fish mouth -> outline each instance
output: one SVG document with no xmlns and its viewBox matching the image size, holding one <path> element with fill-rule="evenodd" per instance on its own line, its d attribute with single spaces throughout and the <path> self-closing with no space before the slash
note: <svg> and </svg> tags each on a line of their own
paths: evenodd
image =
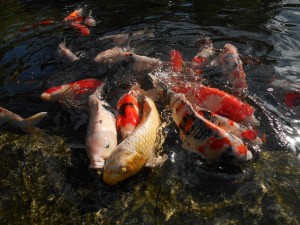
<svg viewBox="0 0 300 225">
<path fill-rule="evenodd" d="M 90 161 L 90 163 L 89 168 L 92 169 L 99 169 L 103 168 L 105 164 L 105 160 L 103 159 L 99 159 L 101 160 L 94 161 Z"/>
</svg>

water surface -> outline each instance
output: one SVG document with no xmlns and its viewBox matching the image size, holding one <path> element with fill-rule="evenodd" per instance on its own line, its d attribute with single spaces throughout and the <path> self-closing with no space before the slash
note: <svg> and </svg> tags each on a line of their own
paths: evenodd
<svg viewBox="0 0 300 225">
<path fill-rule="evenodd" d="M 300 78 L 299 58 L 300 38 L 300 5 L 298 1 L 157 1 L 153 0 L 127 1 L 55 1 L 19 1 L 9 0 L 0 2 L 1 27 L 0 32 L 0 105 L 24 117 L 46 110 L 49 114 L 38 126 L 45 130 L 44 134 L 28 135 L 8 125 L 0 128 L 0 182 L 1 224 L 283 224 L 300 224 L 299 190 L 300 172 L 299 166 L 300 136 L 299 119 L 300 108 L 299 101 L 292 109 L 283 102 L 285 94 L 292 91 L 299 92 Z M 172 48 L 179 50 L 186 61 L 191 61 L 198 51 L 197 40 L 210 36 L 216 48 L 222 48 L 226 42 L 234 44 L 242 56 L 251 56 L 257 63 L 246 63 L 244 67 L 249 88 L 249 95 L 245 100 L 255 107 L 257 116 L 261 123 L 259 130 L 267 135 L 267 140 L 257 158 L 253 161 L 240 167 L 210 165 L 198 156 L 183 150 L 174 125 L 167 126 L 168 136 L 163 148 L 169 159 L 162 167 L 153 169 L 145 168 L 135 176 L 114 187 L 107 186 L 98 174 L 89 170 L 84 146 L 88 117 L 87 111 L 42 101 L 39 95 L 49 87 L 90 77 L 108 80 L 111 85 L 106 99 L 113 105 L 122 92 L 134 82 L 149 82 L 132 71 L 107 71 L 92 62 L 96 54 L 113 46 L 96 40 L 106 34 L 131 33 L 138 30 L 152 31 L 154 36 L 133 40 L 120 47 L 130 48 L 138 54 L 150 56 L 166 61 Z M 98 23 L 88 37 L 81 36 L 59 21 L 78 6 L 84 7 L 87 12 L 91 10 Z M 57 45 L 65 39 L 74 52 L 83 52 L 81 60 L 73 63 L 63 61 L 56 56 Z M 46 19 L 58 21 L 54 26 L 37 27 L 20 33 L 21 28 Z M 211 84 L 219 87 L 220 74 L 213 70 L 206 73 L 205 77 Z M 166 114 L 163 103 L 158 103 L 158 108 Z"/>
</svg>

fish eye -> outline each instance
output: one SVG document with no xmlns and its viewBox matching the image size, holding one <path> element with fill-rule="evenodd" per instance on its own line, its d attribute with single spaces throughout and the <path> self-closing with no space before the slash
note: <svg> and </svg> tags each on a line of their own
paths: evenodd
<svg viewBox="0 0 300 225">
<path fill-rule="evenodd" d="M 126 167 L 121 167 L 121 172 L 122 174 L 126 174 L 128 172 Z"/>
</svg>

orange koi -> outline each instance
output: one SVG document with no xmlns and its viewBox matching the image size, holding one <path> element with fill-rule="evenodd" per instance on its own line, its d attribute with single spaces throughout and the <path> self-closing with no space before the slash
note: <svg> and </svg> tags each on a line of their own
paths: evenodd
<svg viewBox="0 0 300 225">
<path fill-rule="evenodd" d="M 80 33 L 81 35 L 86 36 L 90 35 L 90 31 L 89 28 L 79 23 L 72 22 L 71 25 L 74 29 Z"/>
<path fill-rule="evenodd" d="M 238 164 L 246 162 L 252 159 L 253 156 L 241 139 L 211 122 L 195 111 L 190 103 L 186 99 L 183 93 L 168 92 L 168 96 L 170 97 L 170 106 L 172 110 L 172 117 L 176 124 L 179 130 L 181 139 L 183 143 L 183 148 L 201 155 L 208 160 L 212 161 L 223 162 L 229 164 Z"/>
<path fill-rule="evenodd" d="M 136 97 L 137 95 L 134 91 L 130 91 L 130 92 L 123 95 L 118 101 L 117 106 L 118 114 L 116 122 L 117 129 L 119 130 L 123 139 L 125 139 L 128 135 L 132 133 L 132 132 L 138 124 L 139 122 L 139 110 L 138 101 Z"/>
<path fill-rule="evenodd" d="M 77 9 L 64 18 L 64 21 L 72 21 L 78 18 L 83 16 L 83 10 L 84 9 L 80 8 L 78 9 Z"/>
</svg>

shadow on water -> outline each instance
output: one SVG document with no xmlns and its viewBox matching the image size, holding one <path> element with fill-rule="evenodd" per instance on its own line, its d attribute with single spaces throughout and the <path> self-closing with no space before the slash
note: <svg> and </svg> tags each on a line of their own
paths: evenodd
<svg viewBox="0 0 300 225">
<path fill-rule="evenodd" d="M 0 224 L 215 224 L 299 224 L 299 173 L 299 112 L 297 108 L 289 108 L 285 103 L 284 95 L 288 92 L 298 90 L 299 77 L 298 56 L 295 52 L 295 46 L 299 46 L 300 40 L 297 30 L 300 23 L 297 12 L 300 6 L 292 1 L 200 1 L 171 1 L 137 0 L 130 3 L 123 1 L 67 1 L 10 1 L 0 2 L 0 17 L 2 22 L 0 32 L 0 105 L 24 117 L 46 110 L 49 114 L 39 125 L 46 133 L 34 135 L 27 135 L 8 124 L 0 128 L 0 219 Z M 40 94 L 47 88 L 85 78 L 97 78 L 107 82 L 108 86 L 104 96 L 113 107 L 119 98 L 135 81 L 148 88 L 149 82 L 145 75 L 128 70 L 124 64 L 115 68 L 101 66 L 92 60 L 99 52 L 111 48 L 116 44 L 96 40 L 108 34 L 131 33 L 142 30 L 152 34 L 117 45 L 132 50 L 136 53 L 168 61 L 170 51 L 175 49 L 181 52 L 185 61 L 191 61 L 198 51 L 197 40 L 209 36 L 218 50 L 228 42 L 233 43 L 244 57 L 251 56 L 257 63 L 244 63 L 250 94 L 244 99 L 256 109 L 255 115 L 261 120 L 259 130 L 267 135 L 267 140 L 257 158 L 250 163 L 237 167 L 210 164 L 197 155 L 183 150 L 174 124 L 168 126 L 168 136 L 162 148 L 169 157 L 163 166 L 153 169 L 145 168 L 135 176 L 115 186 L 108 186 L 102 180 L 101 174 L 88 169 L 88 159 L 84 147 L 88 118 L 86 107 L 79 108 L 41 101 Z M 60 20 L 79 5 L 92 12 L 98 23 L 89 37 L 82 37 Z M 64 39 L 71 49 L 81 55 L 80 60 L 75 62 L 66 62 L 56 55 L 57 47 Z M 230 92 L 230 88 L 224 86 L 224 78 L 220 77 L 220 71 L 209 68 L 203 76 L 209 84 Z M 46 19 L 58 21 L 52 26 L 30 29 L 20 33 L 21 28 Z M 288 80 L 288 85 L 284 86 L 276 80 Z M 164 110 L 164 104 L 158 101 L 158 107 Z"/>
</svg>

